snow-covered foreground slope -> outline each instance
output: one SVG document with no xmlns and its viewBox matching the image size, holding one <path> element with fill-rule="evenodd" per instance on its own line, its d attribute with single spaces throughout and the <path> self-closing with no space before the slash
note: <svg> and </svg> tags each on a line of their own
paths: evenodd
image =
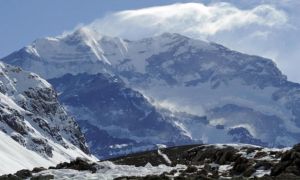
<svg viewBox="0 0 300 180">
<path fill-rule="evenodd" d="M 4 174 L 16 172 L 17 170 L 24 169 L 31 169 L 35 167 L 42 166 L 49 166 L 54 165 L 54 162 L 47 160 L 37 153 L 29 150 L 12 139 L 11 137 L 4 133 L 0 131 L 0 159 L 1 163 L 0 174 Z"/>
<path fill-rule="evenodd" d="M 169 109 L 174 118 L 173 123 L 185 131 L 192 139 L 210 143 L 217 143 L 240 142 L 271 146 L 288 146 L 296 143 L 300 138 L 300 84 L 289 82 L 272 61 L 261 57 L 248 55 L 233 51 L 217 44 L 200 41 L 176 34 L 165 33 L 159 36 L 134 41 L 102 36 L 84 28 L 62 37 L 40 39 L 4 58 L 4 61 L 38 73 L 48 79 L 62 76 L 68 73 L 75 75 L 83 72 L 91 74 L 103 73 L 109 73 L 120 77 L 128 87 L 138 91 L 153 104 L 164 109 Z M 198 117 L 206 117 L 206 119 L 199 122 Z M 91 98 L 96 94 L 90 94 Z"/>
<path fill-rule="evenodd" d="M 77 157 L 82 157 L 93 160 L 94 158 L 89 155 L 89 151 L 86 145 L 84 136 L 74 119 L 67 115 L 63 107 L 58 103 L 57 96 L 51 85 L 37 75 L 13 66 L 0 63 L 0 139 L 1 145 L 0 152 L 1 156 L 0 158 L 1 164 L 0 169 L 0 173 L 10 173 L 23 168 L 31 168 L 37 166 L 47 166 L 74 159 Z"/>
</svg>

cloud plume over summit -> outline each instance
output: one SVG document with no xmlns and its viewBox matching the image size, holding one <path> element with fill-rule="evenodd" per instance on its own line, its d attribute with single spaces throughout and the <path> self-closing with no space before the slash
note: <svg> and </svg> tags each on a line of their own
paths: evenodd
<svg viewBox="0 0 300 180">
<path fill-rule="evenodd" d="M 266 57 L 274 60 L 282 71 L 287 74 L 289 79 L 293 81 L 300 82 L 298 67 L 300 54 L 298 50 L 300 47 L 300 43 L 297 39 L 300 29 L 300 24 L 298 20 L 300 16 L 298 9 L 300 3 L 294 0 L 278 1 L 271 0 L 259 1 L 255 0 L 251 1 L 238 1 L 228 0 L 225 2 L 217 0 L 203 0 L 203 3 L 180 3 L 168 5 L 150 7 L 139 9 L 121 11 L 109 14 L 85 26 L 94 29 L 103 35 L 117 36 L 131 40 L 134 40 L 161 34 L 165 32 L 176 33 L 182 34 L 190 37 L 220 43 L 232 49 L 242 52 Z"/>
<path fill-rule="evenodd" d="M 247 26 L 262 26 L 271 28 L 278 27 L 287 23 L 287 17 L 285 13 L 270 5 L 260 5 L 251 9 L 240 9 L 228 3 L 217 3 L 209 5 L 205 5 L 200 3 L 179 3 L 181 4 L 176 4 L 132 10 L 123 11 L 108 15 L 91 23 L 89 26 L 90 27 L 108 35 L 125 37 L 126 38 L 133 39 L 160 34 L 164 32 L 170 32 L 179 33 L 198 38 L 204 38 L 208 36 L 212 36 L 219 32 L 228 31 Z"/>
</svg>

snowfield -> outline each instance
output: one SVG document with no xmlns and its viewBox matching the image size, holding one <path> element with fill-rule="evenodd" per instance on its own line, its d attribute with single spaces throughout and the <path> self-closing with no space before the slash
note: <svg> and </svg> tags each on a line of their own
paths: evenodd
<svg viewBox="0 0 300 180">
<path fill-rule="evenodd" d="M 142 166 L 138 167 L 126 165 L 117 165 L 113 163 L 108 161 L 103 161 L 105 162 L 101 162 L 97 163 L 98 169 L 97 173 L 92 173 L 88 171 L 80 171 L 68 169 L 54 170 L 48 170 L 40 172 L 41 173 L 34 174 L 34 176 L 43 175 L 54 175 L 55 180 L 56 179 L 63 180 L 71 179 L 76 180 L 82 180 L 86 179 L 93 180 L 91 179 L 100 180 L 112 180 L 115 178 L 125 176 L 138 176 L 140 177 L 150 175 L 159 175 L 165 172 L 169 172 L 173 170 L 182 170 L 186 169 L 186 165 L 177 165 L 174 167 L 167 166 L 165 165 L 153 166 L 150 164 L 145 165 L 147 166 Z"/>
</svg>

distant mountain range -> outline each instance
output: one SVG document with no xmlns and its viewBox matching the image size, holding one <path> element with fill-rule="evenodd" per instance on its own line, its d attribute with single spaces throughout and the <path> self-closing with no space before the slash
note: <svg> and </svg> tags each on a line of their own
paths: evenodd
<svg viewBox="0 0 300 180">
<path fill-rule="evenodd" d="M 300 138 L 300 84 L 289 82 L 286 78 L 271 60 L 256 56 L 248 55 L 231 50 L 221 45 L 193 39 L 177 34 L 165 33 L 161 35 L 134 41 L 113 37 L 103 36 L 85 28 L 83 28 L 64 36 L 39 39 L 2 59 L 6 63 L 21 67 L 27 70 L 37 73 L 50 82 L 58 92 L 59 98 L 68 113 L 73 115 L 82 128 L 92 152 L 98 157 L 105 158 L 131 152 L 154 148 L 158 144 L 175 145 L 197 143 L 223 143 L 238 142 L 273 147 L 290 146 L 298 142 Z"/>
</svg>

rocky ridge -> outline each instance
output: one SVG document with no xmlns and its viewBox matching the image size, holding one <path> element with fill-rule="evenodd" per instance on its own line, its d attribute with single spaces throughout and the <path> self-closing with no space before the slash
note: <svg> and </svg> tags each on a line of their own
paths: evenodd
<svg viewBox="0 0 300 180">
<path fill-rule="evenodd" d="M 49 83 L 35 74 L 7 64 L 0 63 L 0 125 L 1 137 L 8 139 L 5 146 L 1 147 L 0 153 L 3 158 L 11 151 L 8 149 L 14 147 L 13 151 L 18 151 L 18 148 L 30 150 L 38 156 L 45 159 L 44 166 L 48 166 L 57 163 L 62 160 L 66 161 L 79 156 L 89 158 L 89 150 L 86 144 L 84 136 L 75 120 L 67 114 L 63 107 L 59 104 L 56 93 Z M 12 169 L 23 167 L 22 164 L 27 164 L 20 158 L 16 163 L 20 163 L 17 165 L 12 165 Z M 33 159 L 33 163 L 31 166 L 37 165 L 43 163 Z M 26 154 L 19 154 L 22 155 L 26 158 Z M 5 160 L 1 159 L 5 162 L 10 163 Z M 20 146 L 13 142 L 17 142 Z"/>
</svg>

